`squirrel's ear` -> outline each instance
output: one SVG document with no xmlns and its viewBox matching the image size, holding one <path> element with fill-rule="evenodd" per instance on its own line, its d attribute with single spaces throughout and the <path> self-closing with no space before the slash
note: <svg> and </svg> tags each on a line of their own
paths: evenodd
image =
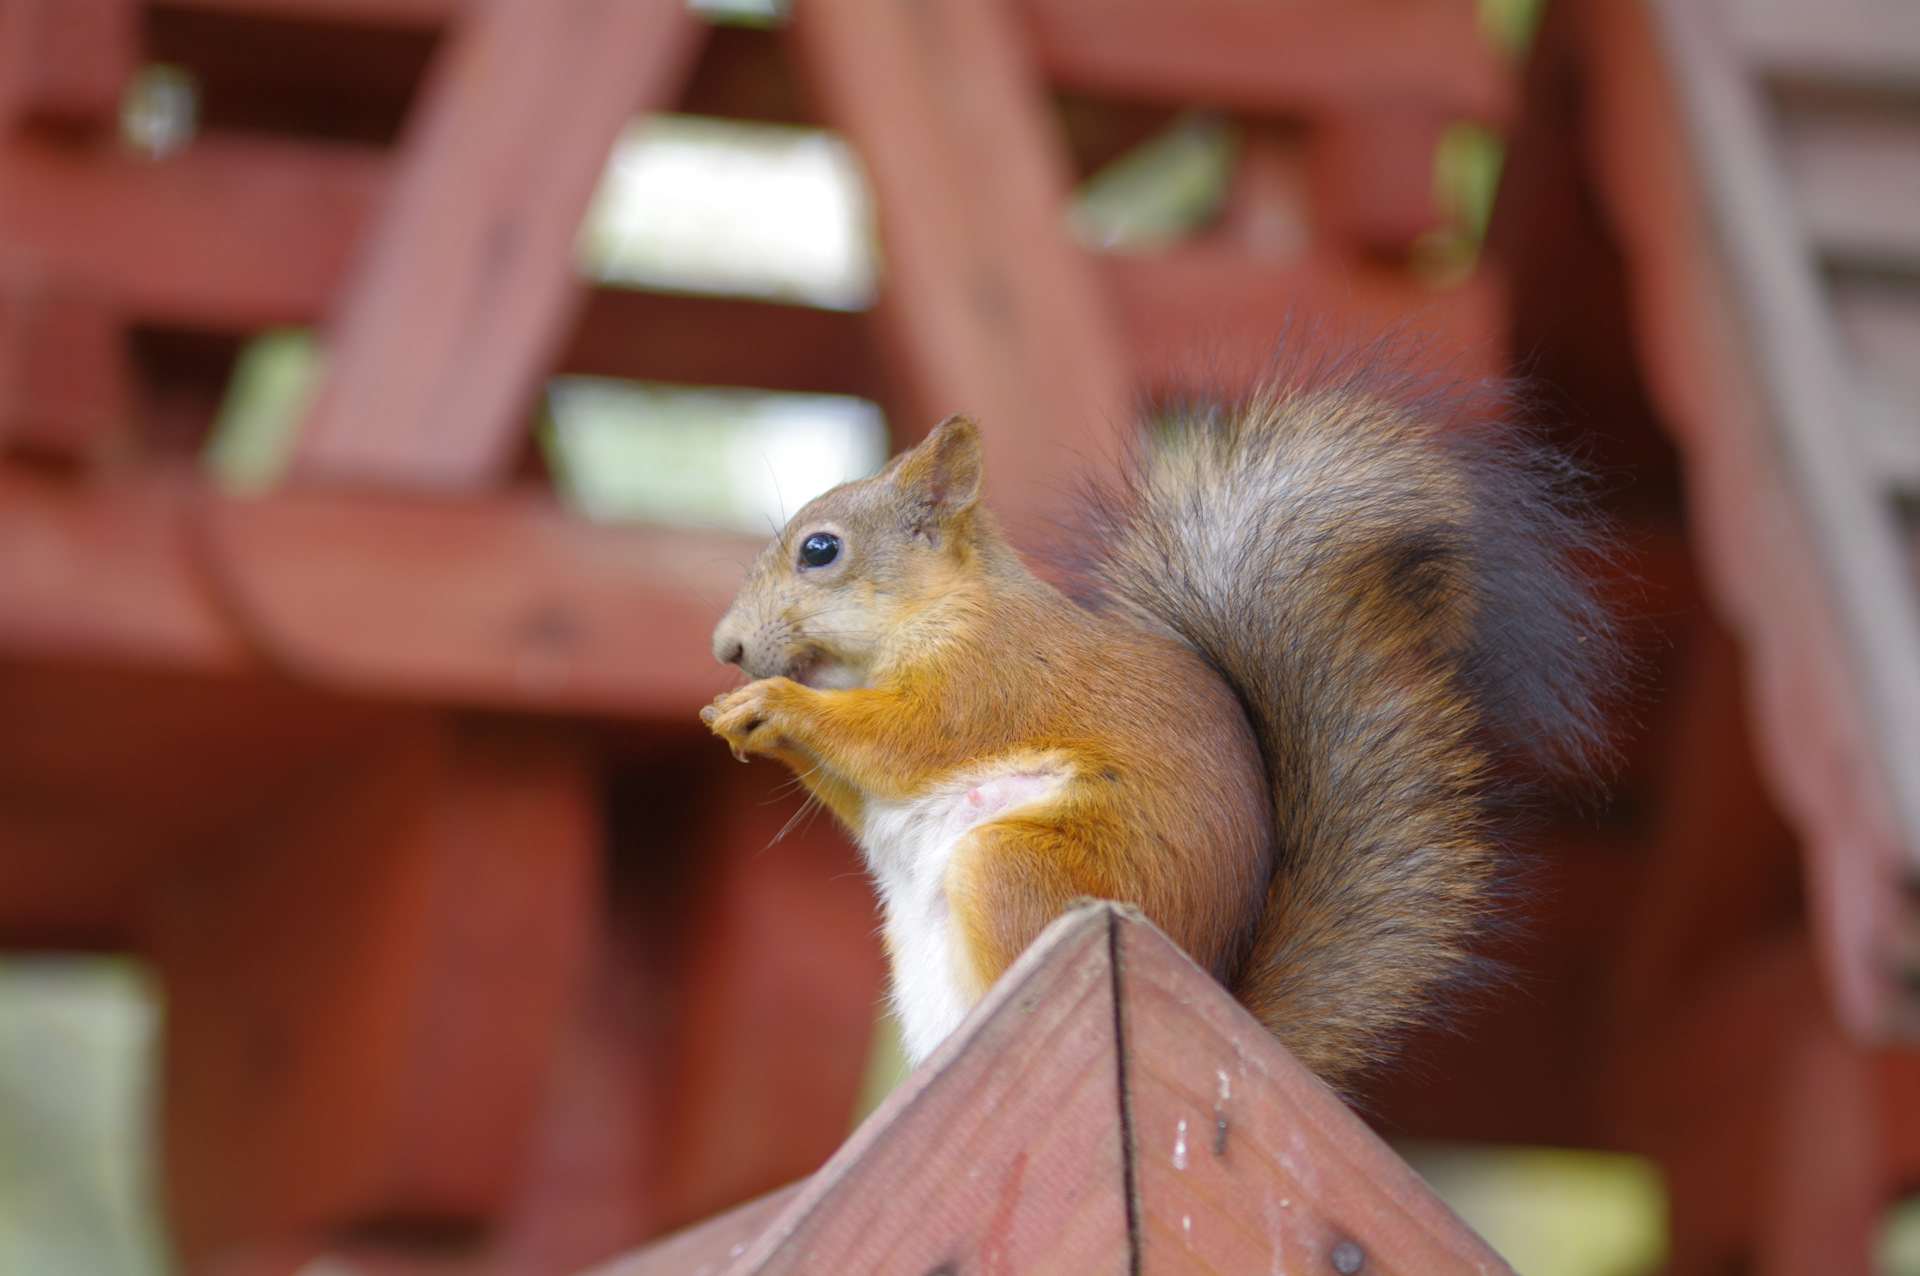
<svg viewBox="0 0 1920 1276">
<path fill-rule="evenodd" d="M 974 509 L 981 493 L 983 447 L 978 425 L 965 415 L 954 415 L 942 423 L 921 444 L 898 457 L 885 472 L 899 493 L 912 531 L 925 535 Z"/>
</svg>

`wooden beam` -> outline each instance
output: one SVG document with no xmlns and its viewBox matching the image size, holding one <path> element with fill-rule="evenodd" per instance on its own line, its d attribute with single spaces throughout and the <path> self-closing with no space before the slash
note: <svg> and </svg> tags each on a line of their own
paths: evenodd
<svg viewBox="0 0 1920 1276">
<path fill-rule="evenodd" d="M 242 502 L 208 492 L 197 475 L 169 470 L 89 479 L 0 463 L 0 654 L 227 673 L 275 664 L 303 679 L 349 692 L 497 707 L 569 710 L 685 720 L 729 683 L 731 674 L 708 653 L 709 634 L 759 545 L 748 538 L 646 527 L 601 527 L 582 523 L 540 497 L 521 495 L 460 503 L 300 493 Z"/>
<path fill-rule="evenodd" d="M 528 496 L 464 502 L 290 492 L 257 502 L 208 497 L 202 527 L 208 564 L 224 603 L 256 649 L 297 676 L 336 689 L 405 699 L 687 719 L 732 681 L 709 651 L 710 632 L 758 545 L 744 538 L 652 528 L 596 527 L 571 518 L 545 500 Z"/>
<path fill-rule="evenodd" d="M 682 1230 L 631 1255 L 596 1268 L 584 1276 L 680 1276 L 697 1271 L 724 1272 L 730 1259 L 741 1253 L 789 1207 L 805 1183 L 796 1183 L 762 1196 Z"/>
<path fill-rule="evenodd" d="M 121 313 L 110 288 L 79 277 L 49 277 L 30 268 L 0 269 L 0 443 L 46 456 L 74 459 L 84 458 L 129 422 L 131 384 Z"/>
<path fill-rule="evenodd" d="M 1783 114 L 1778 133 L 1780 161 L 1806 231 L 1822 254 L 1843 263 L 1898 272 L 1920 271 L 1920 129 L 1906 116 L 1890 112 L 1800 110 Z M 1920 52 L 1912 62 L 1916 79 L 1920 79 Z"/>
<path fill-rule="evenodd" d="M 771 764 L 742 768 L 714 749 L 715 780 L 698 803 L 715 817 L 697 822 L 680 853 L 697 865 L 678 988 L 678 1005 L 660 1144 L 656 1216 L 663 1226 L 676 1226 L 816 1170 L 844 1140 L 854 1113 L 885 977 L 885 964 L 874 926 L 876 902 L 857 852 L 831 817 L 806 818 L 783 770 Z"/>
<path fill-rule="evenodd" d="M 716 296 L 699 296 L 603 288 L 592 291 L 556 370 L 694 385 L 742 386 L 774 390 L 850 394 L 884 402 L 890 393 L 869 315 Z"/>
<path fill-rule="evenodd" d="M 514 455 L 538 386 L 560 350 L 582 292 L 571 261 L 575 234 L 619 129 L 634 112 L 669 104 L 691 62 L 700 28 L 681 0 L 492 0 L 473 9 L 455 29 L 398 155 L 400 171 L 391 200 L 327 329 L 328 371 L 296 449 L 292 473 L 300 481 L 453 490 L 481 487 L 502 475 Z"/>
<path fill-rule="evenodd" d="M 1722 8 L 1720 15 L 1740 53 L 1761 71 L 1786 79 L 1827 81 L 1869 88 L 1910 89 L 1920 59 L 1920 12 L 1903 0 L 1745 0 Z"/>
<path fill-rule="evenodd" d="M 1852 1030 L 1868 1035 L 1886 1029 L 1897 1006 L 1886 956 L 1901 950 L 1897 879 L 1908 843 L 1869 715 L 1889 708 L 1863 687 L 1856 665 L 1854 640 L 1832 596 L 1836 585 L 1810 520 L 1795 512 L 1803 498 L 1764 401 L 1756 352 L 1727 273 L 1732 268 L 1712 237 L 1711 206 L 1686 141 L 1678 95 L 1685 77 L 1669 70 L 1646 9 L 1630 0 L 1595 0 L 1583 20 L 1591 55 L 1592 115 L 1598 189 L 1629 266 L 1636 343 L 1650 395 L 1684 456 L 1690 508 L 1709 597 L 1743 646 L 1762 765 L 1771 791 L 1806 842 L 1812 925 L 1837 1012 Z M 1867 540 L 1893 582 L 1879 602 L 1891 606 L 1907 590 L 1902 569 L 1886 566 L 1886 530 L 1875 530 Z M 1878 494 L 1851 496 L 1851 520 L 1882 518 Z M 1799 271 L 1793 249 L 1775 268 Z"/>
<path fill-rule="evenodd" d="M 124 315 L 131 320 L 240 331 L 278 324 L 315 322 L 333 296 L 355 239 L 385 189 L 386 161 L 373 149 L 231 135 L 207 134 L 178 155 L 150 163 L 111 147 L 78 148 L 19 131 L 0 138 L 0 260 L 22 261 L 47 278 L 109 279 Z"/>
<path fill-rule="evenodd" d="M 478 0 L 173 0 L 174 7 L 241 14 L 252 16 L 312 20 L 371 26 L 437 27 L 455 21 L 475 6 Z"/>
<path fill-rule="evenodd" d="M 1406 1165 L 1205 973 L 1138 914 L 1115 904 L 1093 902 L 1057 919 L 999 981 L 953 1036 L 769 1219 L 757 1206 L 599 1268 L 596 1276 L 692 1276 L 731 1237 L 724 1269 L 735 1276 L 993 1271 L 1155 1272 L 1290 1271 L 1378 1272 L 1385 1276 L 1511 1276 L 1511 1269 L 1447 1209 Z"/>
<path fill-rule="evenodd" d="M 110 128 L 117 122 L 121 96 L 138 62 L 139 17 L 134 0 L 0 0 L 0 127 L 22 117 L 86 129 Z"/>
<path fill-rule="evenodd" d="M 227 622 L 193 561 L 186 516 L 199 488 L 192 476 L 171 473 L 83 480 L 15 464 L 0 464 L 0 651 L 10 656 L 117 662 L 208 672 L 236 672 L 255 664 L 245 645 Z"/>
<path fill-rule="evenodd" d="M 1394 103 L 1443 117 L 1502 122 L 1514 109 L 1513 73 L 1481 33 L 1471 0 L 1301 0 L 1281 4 L 1260 0 L 1020 0 L 1047 77 L 1066 88 L 1126 100 L 1146 99 L 1184 106 L 1197 103 L 1253 114 L 1314 117 Z"/>
<path fill-rule="evenodd" d="M 1051 927 L 999 982 L 962 1028 L 860 1128 L 737 1258 L 731 1270 L 742 1274 L 932 1272 L 939 1270 L 1128 1272 L 1130 1246 L 1124 1181 L 1110 932 L 1103 909 L 1085 909 Z"/>
<path fill-rule="evenodd" d="M 1400 269 L 1331 252 L 1317 252 L 1292 263 L 1263 263 L 1234 248 L 1199 243 L 1192 247 L 1153 257 L 1106 256 L 1099 264 L 1117 301 L 1138 386 L 1148 393 L 1166 393 L 1201 383 L 1213 392 L 1230 394 L 1248 390 L 1271 365 L 1282 343 L 1358 343 L 1398 335 L 1405 349 L 1431 360 L 1433 367 L 1471 376 L 1503 375 L 1506 303 L 1500 281 L 1484 272 L 1449 290 L 1436 291 Z"/>
<path fill-rule="evenodd" d="M 1512 1276 L 1509 1266 L 1444 1205 L 1409 1166 L 1166 937 L 1137 916 L 1122 912 L 1114 920 L 1123 1030 L 1141 1271 L 1166 1273 L 1291 1271 Z"/>
<path fill-rule="evenodd" d="M 952 412 L 970 412 L 986 431 L 989 498 L 1020 539 L 1038 534 L 1046 504 L 1074 488 L 1080 472 L 1110 453 L 1131 407 L 1120 341 L 1095 268 L 1068 239 L 1064 215 L 1071 177 L 1048 111 L 1043 84 L 1014 16 L 1001 0 L 935 0 L 915 5 L 813 0 L 796 8 L 792 30 L 805 74 L 827 121 L 844 132 L 861 156 L 875 190 L 885 267 L 881 316 L 916 417 L 909 438 Z"/>
<path fill-rule="evenodd" d="M 162 877 L 149 929 L 168 992 L 167 1176 L 174 1234 L 190 1260 L 257 1237 L 403 1220 L 484 1223 L 505 1202 L 561 1015 L 573 1009 L 591 917 L 598 825 L 589 766 L 567 737 L 528 727 L 458 725 L 415 711 L 280 786 L 259 818 L 236 822 L 214 854 Z"/>
</svg>

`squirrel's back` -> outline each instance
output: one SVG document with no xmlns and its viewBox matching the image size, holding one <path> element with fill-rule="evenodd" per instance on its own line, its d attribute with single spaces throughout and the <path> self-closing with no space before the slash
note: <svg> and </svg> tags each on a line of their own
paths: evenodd
<svg viewBox="0 0 1920 1276">
<path fill-rule="evenodd" d="M 1233 983 L 1235 994 L 1314 1071 L 1336 1082 L 1383 1056 L 1392 1038 L 1477 965 L 1468 944 L 1495 876 L 1488 813 L 1518 770 L 1584 777 L 1606 752 L 1602 712 L 1620 664 L 1613 627 L 1582 566 L 1602 539 L 1571 489 L 1568 465 L 1468 399 L 1419 391 L 1410 380 L 1364 368 L 1265 389 L 1234 408 L 1200 406 L 1164 415 L 1120 486 L 1091 502 L 1098 548 L 1090 579 L 1099 604 L 1175 634 L 1220 671 L 1251 719 L 1272 792 L 1276 853 L 1264 910 Z"/>
</svg>

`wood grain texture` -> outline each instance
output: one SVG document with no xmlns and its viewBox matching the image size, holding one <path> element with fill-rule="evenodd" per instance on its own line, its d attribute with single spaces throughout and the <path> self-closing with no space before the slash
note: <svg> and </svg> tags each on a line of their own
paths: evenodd
<svg viewBox="0 0 1920 1276">
<path fill-rule="evenodd" d="M 719 1276 L 769 1225 L 788 1209 L 804 1186 L 804 1182 L 787 1186 L 736 1207 L 652 1243 L 640 1251 L 591 1270 L 583 1276 Z"/>
<path fill-rule="evenodd" d="M 380 152 L 364 147 L 210 133 L 179 154 L 153 163 L 111 147 L 70 148 L 23 131 L 0 138 L 0 261 L 23 261 L 47 275 L 111 281 L 116 301 L 129 319 L 233 331 L 317 320 L 337 289 L 356 236 L 385 189 L 387 165 Z"/>
<path fill-rule="evenodd" d="M 1512 1276 L 1508 1265 L 1442 1204 L 1408 1166 L 1165 936 L 1138 917 L 1115 917 L 1139 1212 L 1141 1272 L 1154 1276 L 1177 1273 L 1311 1272 L 1352 1270 L 1409 1276 Z M 1340 1265 L 1348 1256 L 1363 1265 L 1351 1270 Z"/>
<path fill-rule="evenodd" d="M 1111 452 L 1116 432 L 1130 418 L 1129 387 L 1112 310 L 1093 265 L 1069 240 L 1064 215 L 1073 176 L 1050 116 L 1040 72 L 1005 0 L 886 0 L 811 0 L 796 7 L 792 31 L 803 71 L 827 121 L 845 133 L 862 158 L 875 193 L 885 271 L 879 315 L 909 399 L 909 439 L 956 411 L 973 414 L 986 434 L 989 501 L 1019 537 L 1038 528 L 1040 508 L 1077 485 L 1079 475 Z"/>
<path fill-rule="evenodd" d="M 1390 101 L 1451 117 L 1498 121 L 1512 110 L 1515 86 L 1510 71 L 1479 31 L 1473 5 L 1462 0 L 1301 0 L 1289 4 L 1254 0 L 1023 0 L 1021 7 L 1050 78 L 1064 86 L 1123 99 L 1145 99 L 1185 105 L 1196 102 L 1263 115 L 1318 115 Z"/>
<path fill-rule="evenodd" d="M 1362 1271 L 1409 1276 L 1511 1276 L 1511 1270 L 1431 1193 L 1408 1166 L 1161 933 L 1125 907 L 1095 902 L 1057 920 L 1014 965 L 958 1031 L 768 1223 L 756 1204 L 598 1270 L 597 1276 L 909 1273 L 1132 1272 Z M 724 1243 L 732 1264 L 714 1265 Z"/>
<path fill-rule="evenodd" d="M 530 496 L 468 501 L 290 493 L 253 502 L 209 496 L 203 509 L 203 542 L 211 575 L 228 609 L 252 643 L 281 667 L 325 686 L 401 697 L 686 719 L 733 681 L 709 653 L 709 633 L 757 546 L 744 538 L 652 528 L 596 527 L 569 517 L 548 501 Z"/>
<path fill-rule="evenodd" d="M 1002 978 L 960 1030 L 860 1128 L 729 1270 L 738 1273 L 819 1273 L 1044 1272 L 1125 1273 L 1128 1262 L 1108 909 L 1096 907 L 1074 911 L 1051 926 Z"/>
<path fill-rule="evenodd" d="M 633 113 L 670 103 L 697 47 L 698 23 L 680 0 L 485 0 L 457 24 L 399 149 L 396 185 L 328 328 L 328 370 L 296 449 L 292 474 L 306 482 L 353 482 L 421 489 L 472 489 L 499 477 L 511 460 L 538 387 L 564 340 L 583 290 L 571 262 L 577 228 L 620 128 Z"/>
</svg>

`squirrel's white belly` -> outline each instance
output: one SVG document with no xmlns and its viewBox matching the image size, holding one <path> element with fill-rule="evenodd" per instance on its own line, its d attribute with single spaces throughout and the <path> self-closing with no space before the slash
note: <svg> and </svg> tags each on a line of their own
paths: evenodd
<svg viewBox="0 0 1920 1276">
<path fill-rule="evenodd" d="M 923 794 L 900 801 L 866 800 L 859 842 L 883 905 L 885 935 L 891 961 L 891 1000 L 909 1059 L 917 1066 L 961 1023 L 972 1004 L 967 992 L 970 957 L 954 949 L 947 895 L 947 869 L 956 849 L 979 825 L 1052 797 L 1063 788 L 1069 771 L 1063 766 L 1029 756 L 946 779 Z"/>
</svg>

